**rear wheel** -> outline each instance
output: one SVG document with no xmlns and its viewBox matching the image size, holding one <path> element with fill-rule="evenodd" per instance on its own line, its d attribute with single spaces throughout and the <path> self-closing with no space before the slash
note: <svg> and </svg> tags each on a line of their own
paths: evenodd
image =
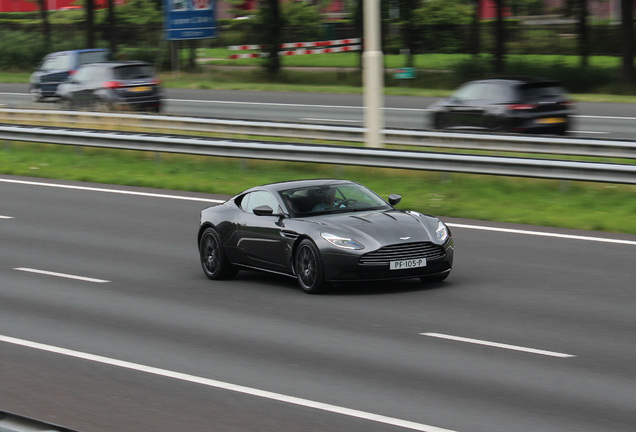
<svg viewBox="0 0 636 432">
<path fill-rule="evenodd" d="M 95 100 L 94 100 L 91 106 L 91 110 L 97 112 L 108 112 L 113 110 L 113 107 L 111 103 L 105 100 L 101 99 L 97 99 Z"/>
<path fill-rule="evenodd" d="M 316 294 L 324 291 L 327 285 L 324 280 L 324 276 L 321 259 L 317 248 L 312 241 L 305 239 L 301 241 L 296 252 L 294 261 L 297 278 L 300 285 L 304 291 L 310 294 Z"/>
<path fill-rule="evenodd" d="M 216 280 L 228 279 L 233 277 L 237 274 L 238 270 L 228 262 L 224 252 L 220 238 L 215 229 L 211 228 L 207 228 L 204 232 L 199 243 L 200 260 L 204 273 L 209 279 Z"/>
<path fill-rule="evenodd" d="M 72 105 L 70 101 L 68 99 L 61 97 L 57 102 L 57 106 L 59 109 L 64 111 L 73 109 L 72 108 Z"/>
</svg>

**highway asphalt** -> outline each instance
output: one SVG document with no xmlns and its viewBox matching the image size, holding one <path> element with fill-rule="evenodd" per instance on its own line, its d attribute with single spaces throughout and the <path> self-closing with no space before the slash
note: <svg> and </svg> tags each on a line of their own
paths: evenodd
<svg viewBox="0 0 636 432">
<path fill-rule="evenodd" d="M 323 296 L 304 295 L 293 279 L 244 271 L 231 281 L 209 281 L 200 270 L 196 245 L 199 211 L 226 197 L 180 192 L 0 176 L 0 409 L 86 432 L 251 431 L 266 432 L 297 431 L 564 432 L 633 431 L 636 423 L 636 347 L 635 278 L 636 236 L 449 219 L 455 240 L 456 256 L 454 271 L 445 282 L 428 285 L 412 281 L 342 286 Z"/>
<path fill-rule="evenodd" d="M 347 126 L 362 126 L 364 122 L 364 113 L 362 107 L 362 95 L 314 93 L 241 91 L 223 90 L 194 90 L 165 88 L 164 113 L 171 115 L 265 121 L 295 122 Z M 571 136 L 587 138 L 636 140 L 636 104 L 618 103 L 582 103 L 577 104 L 578 114 L 574 117 Z M 426 129 L 431 127 L 427 108 L 436 98 L 401 96 L 386 96 L 384 102 L 384 120 L 386 128 L 413 129 Z M 37 103 L 31 102 L 27 84 L 0 84 L 0 107 L 56 109 L 55 103 Z"/>
</svg>

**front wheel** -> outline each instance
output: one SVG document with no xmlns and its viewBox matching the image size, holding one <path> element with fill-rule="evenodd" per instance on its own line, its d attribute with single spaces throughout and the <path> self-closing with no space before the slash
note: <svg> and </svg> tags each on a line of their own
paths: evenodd
<svg viewBox="0 0 636 432">
<path fill-rule="evenodd" d="M 433 118 L 433 128 L 437 130 L 442 130 L 446 129 L 446 123 L 442 117 L 442 113 L 436 113 Z"/>
<path fill-rule="evenodd" d="M 297 278 L 300 285 L 305 292 L 311 294 L 316 294 L 322 292 L 326 288 L 321 259 L 317 248 L 312 241 L 305 239 L 300 244 L 296 252 L 294 261 Z"/>
<path fill-rule="evenodd" d="M 204 273 L 209 279 L 216 280 L 228 279 L 233 277 L 237 274 L 238 270 L 228 262 L 224 252 L 220 238 L 215 229 L 211 228 L 207 228 L 204 232 L 199 243 L 200 260 Z"/>
</svg>

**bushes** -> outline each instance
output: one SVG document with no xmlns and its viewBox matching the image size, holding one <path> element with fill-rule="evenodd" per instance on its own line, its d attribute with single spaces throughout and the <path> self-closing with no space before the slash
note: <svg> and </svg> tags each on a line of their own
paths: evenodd
<svg viewBox="0 0 636 432">
<path fill-rule="evenodd" d="M 462 34 L 467 30 L 471 20 L 472 8 L 459 0 L 430 0 L 414 11 L 416 18 L 415 22 L 421 30 L 419 35 L 422 52 L 457 53 L 466 52 L 465 41 L 468 39 Z"/>
<path fill-rule="evenodd" d="M 576 93 L 592 93 L 601 89 L 603 85 L 615 81 L 616 68 L 609 66 L 590 66 L 583 69 L 578 64 L 568 63 L 561 58 L 556 57 L 551 60 L 534 61 L 530 58 L 523 59 L 519 56 L 509 59 L 506 63 L 506 76 L 540 76 L 560 81 L 569 92 Z M 453 69 L 458 83 L 495 76 L 491 57 L 486 55 L 459 61 Z"/>
</svg>

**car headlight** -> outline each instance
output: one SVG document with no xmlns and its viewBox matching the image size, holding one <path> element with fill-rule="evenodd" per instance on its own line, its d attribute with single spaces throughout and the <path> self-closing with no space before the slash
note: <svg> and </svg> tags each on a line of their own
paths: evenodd
<svg viewBox="0 0 636 432">
<path fill-rule="evenodd" d="M 364 249 L 364 246 L 358 242 L 350 238 L 339 236 L 329 233 L 321 233 L 322 237 L 334 246 L 346 249 L 359 250 Z"/>
<path fill-rule="evenodd" d="M 436 229 L 437 240 L 441 243 L 445 242 L 448 239 L 449 235 L 449 231 L 446 225 L 441 221 L 439 221 L 437 231 Z"/>
</svg>

